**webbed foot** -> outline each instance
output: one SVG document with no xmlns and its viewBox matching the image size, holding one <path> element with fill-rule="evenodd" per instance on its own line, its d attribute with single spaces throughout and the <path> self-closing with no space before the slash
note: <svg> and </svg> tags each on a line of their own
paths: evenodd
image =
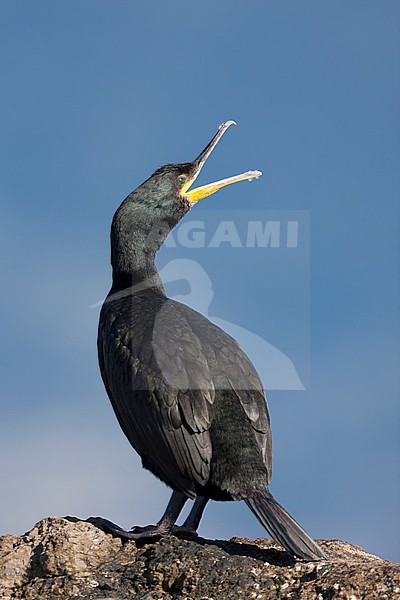
<svg viewBox="0 0 400 600">
<path fill-rule="evenodd" d="M 151 525 L 144 527 L 134 527 L 128 532 L 116 524 L 102 517 L 89 517 L 86 521 L 97 526 L 104 531 L 122 539 L 129 540 L 142 540 L 151 539 L 168 535 L 169 531 L 163 524 Z"/>
</svg>

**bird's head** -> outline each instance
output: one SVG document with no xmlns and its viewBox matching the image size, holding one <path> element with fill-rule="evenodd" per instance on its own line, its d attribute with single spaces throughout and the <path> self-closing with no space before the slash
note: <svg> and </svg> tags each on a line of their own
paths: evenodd
<svg viewBox="0 0 400 600">
<path fill-rule="evenodd" d="M 201 199 L 213 194 L 223 187 L 245 180 L 250 180 L 260 177 L 262 172 L 254 170 L 194 188 L 192 187 L 208 158 L 221 138 L 230 126 L 237 123 L 231 120 L 222 124 L 212 139 L 194 161 L 186 163 L 165 165 L 157 170 L 124 200 L 114 216 L 111 234 L 112 252 L 112 262 L 115 269 L 128 269 L 127 265 L 117 265 L 121 260 L 142 252 L 149 256 L 154 255 L 170 231 L 191 208 Z"/>
<path fill-rule="evenodd" d="M 212 139 L 195 160 L 182 166 L 183 167 L 181 175 L 178 179 L 178 184 L 179 196 L 188 200 L 191 206 L 201 199 L 213 194 L 223 187 L 242 181 L 255 179 L 262 175 L 261 171 L 256 170 L 248 171 L 244 173 L 201 186 L 192 189 L 192 186 L 200 173 L 206 161 L 224 134 L 231 125 L 236 125 L 235 121 L 230 120 L 222 124 Z"/>
<path fill-rule="evenodd" d="M 168 164 L 160 168 L 136 190 L 138 200 L 144 197 L 151 199 L 154 208 L 163 203 L 173 213 L 172 206 L 177 208 L 182 205 L 188 210 L 201 199 L 213 194 L 223 187 L 245 180 L 250 180 L 260 177 L 262 173 L 256 170 L 248 171 L 244 173 L 194 188 L 192 187 L 208 158 L 224 134 L 231 125 L 236 125 L 235 121 L 230 120 L 222 124 L 212 139 L 194 161 L 180 164 Z"/>
</svg>

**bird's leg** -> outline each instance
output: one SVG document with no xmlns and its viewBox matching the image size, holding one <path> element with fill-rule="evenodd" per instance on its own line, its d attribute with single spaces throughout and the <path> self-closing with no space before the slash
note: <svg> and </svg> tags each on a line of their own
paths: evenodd
<svg viewBox="0 0 400 600">
<path fill-rule="evenodd" d="M 197 530 L 199 526 L 204 510 L 208 501 L 208 499 L 199 495 L 195 500 L 193 507 L 188 516 L 184 522 L 181 526 L 173 525 L 172 532 L 177 535 L 186 534 L 197 535 Z"/>
<path fill-rule="evenodd" d="M 143 540 L 152 538 L 165 536 L 171 533 L 173 526 L 177 519 L 188 497 L 180 492 L 174 491 L 171 497 L 164 514 L 157 524 L 144 527 L 133 527 L 131 531 L 125 531 L 117 525 L 106 519 L 99 517 L 90 517 L 87 521 L 102 528 L 106 533 L 110 533 L 123 539 L 132 540 Z"/>
<path fill-rule="evenodd" d="M 166 509 L 163 515 L 156 525 L 152 525 L 145 527 L 135 526 L 137 527 L 132 527 L 131 532 L 135 534 L 146 534 L 151 533 L 152 535 L 163 536 L 168 535 L 171 531 L 184 505 L 187 500 L 187 496 L 179 492 L 174 491 L 170 499 Z"/>
<path fill-rule="evenodd" d="M 130 530 L 136 534 L 139 533 L 151 532 L 156 527 L 163 529 L 168 528 L 167 533 L 159 533 L 159 535 L 166 535 L 171 532 L 176 536 L 188 534 L 197 536 L 197 531 L 205 508 L 208 501 L 208 499 L 200 496 L 196 497 L 194 504 L 187 518 L 181 526 L 175 525 L 178 515 L 175 516 L 174 509 L 174 504 L 176 501 L 173 494 L 164 514 L 156 526 L 139 527 L 134 527 Z"/>
<path fill-rule="evenodd" d="M 203 497 L 199 495 L 195 500 L 193 507 L 188 516 L 182 525 L 182 528 L 192 531 L 197 531 L 205 508 L 208 502 L 208 498 Z"/>
</svg>

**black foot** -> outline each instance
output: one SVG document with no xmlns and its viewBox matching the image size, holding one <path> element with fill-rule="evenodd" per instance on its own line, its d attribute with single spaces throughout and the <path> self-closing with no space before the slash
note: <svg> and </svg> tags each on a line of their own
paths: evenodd
<svg viewBox="0 0 400 600">
<path fill-rule="evenodd" d="M 134 527 L 131 531 L 127 531 L 110 521 L 101 517 L 89 517 L 86 521 L 100 528 L 104 531 L 122 539 L 129 540 L 144 540 L 156 538 L 168 535 L 169 531 L 167 531 L 162 526 L 156 525 L 152 525 L 145 527 Z"/>
<path fill-rule="evenodd" d="M 98 527 L 105 532 L 125 540 L 149 540 L 166 536 L 171 534 L 177 537 L 185 537 L 194 538 L 198 537 L 197 531 L 189 527 L 179 526 L 174 525 L 170 531 L 161 523 L 156 525 L 140 526 L 133 526 L 130 531 L 126 531 L 118 525 L 102 517 L 89 517 L 86 521 Z"/>
<path fill-rule="evenodd" d="M 181 526 L 174 525 L 170 531 L 166 531 L 159 523 L 158 525 L 138 526 L 133 526 L 128 533 L 137 535 L 140 534 L 144 538 L 150 536 L 150 537 L 159 536 L 163 536 L 171 534 L 177 537 L 198 537 L 198 533 L 193 529 L 189 527 Z"/>
<path fill-rule="evenodd" d="M 198 534 L 196 530 L 188 527 L 174 525 L 172 529 L 171 533 L 177 537 L 184 537 L 197 538 Z"/>
</svg>

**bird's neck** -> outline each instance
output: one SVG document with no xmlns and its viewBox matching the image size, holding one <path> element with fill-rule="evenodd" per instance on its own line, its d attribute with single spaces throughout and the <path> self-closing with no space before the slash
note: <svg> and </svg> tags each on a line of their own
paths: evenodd
<svg viewBox="0 0 400 600">
<path fill-rule="evenodd" d="M 113 276 L 112 293 L 128 289 L 130 294 L 138 293 L 144 290 L 151 290 L 164 296 L 165 296 L 165 290 L 163 286 L 162 281 L 155 266 L 153 271 L 149 270 L 138 271 L 138 270 L 127 272 L 122 272 L 113 270 Z"/>
<path fill-rule="evenodd" d="M 158 216 L 154 206 L 142 200 L 132 201 L 132 195 L 126 198 L 114 215 L 111 230 L 111 261 L 113 272 L 113 290 L 132 288 L 133 294 L 136 290 L 151 289 L 165 296 L 165 292 L 162 282 L 155 265 L 155 255 L 172 229 L 189 209 L 189 205 L 181 205 L 181 210 L 169 215 L 165 221 L 163 211 Z"/>
<path fill-rule="evenodd" d="M 145 289 L 151 289 L 165 296 L 165 291 L 160 277 L 155 264 L 155 255 L 156 249 L 143 249 L 142 245 L 133 243 L 127 244 L 122 244 L 118 243 L 112 245 L 112 255 L 113 283 L 112 290 L 116 291 L 130 288 L 130 293 L 136 293 Z"/>
<path fill-rule="evenodd" d="M 111 232 L 111 261 L 113 273 L 113 282 L 112 291 L 116 291 L 130 289 L 130 293 L 135 293 L 149 288 L 165 296 L 165 292 L 162 282 L 155 265 L 155 256 L 162 243 L 169 232 L 170 227 L 159 225 L 152 227 L 142 223 L 138 226 L 133 219 L 127 219 L 122 210 L 123 204 L 114 217 Z"/>
</svg>

